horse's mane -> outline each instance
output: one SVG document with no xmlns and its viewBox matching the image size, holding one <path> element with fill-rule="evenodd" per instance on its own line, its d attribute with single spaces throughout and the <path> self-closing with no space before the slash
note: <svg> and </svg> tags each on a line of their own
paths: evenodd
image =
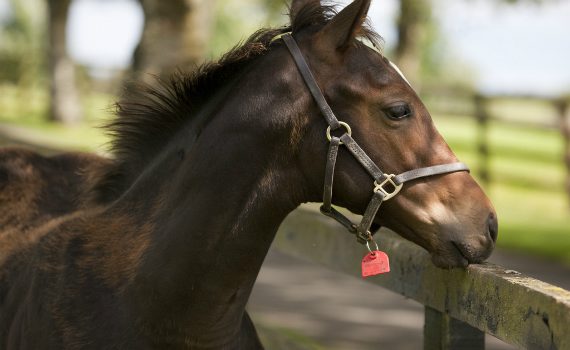
<svg viewBox="0 0 570 350">
<path fill-rule="evenodd" d="M 309 3 L 298 11 L 290 26 L 279 28 L 261 29 L 223 55 L 219 60 L 208 62 L 199 66 L 191 73 L 179 72 L 164 80 L 157 78 L 154 84 L 138 83 L 130 86 L 115 107 L 116 118 L 103 127 L 111 137 L 110 147 L 114 159 L 113 163 L 99 174 L 93 174 L 93 187 L 89 189 L 96 202 L 103 203 L 117 198 L 153 158 L 173 135 L 181 129 L 182 125 L 190 120 L 221 86 L 230 81 L 254 60 L 268 52 L 272 48 L 282 44 L 272 40 L 279 35 L 288 32 L 295 34 L 310 27 L 316 30 L 323 27 L 336 13 L 335 7 Z M 382 38 L 366 25 L 360 34 L 379 46 Z"/>
</svg>

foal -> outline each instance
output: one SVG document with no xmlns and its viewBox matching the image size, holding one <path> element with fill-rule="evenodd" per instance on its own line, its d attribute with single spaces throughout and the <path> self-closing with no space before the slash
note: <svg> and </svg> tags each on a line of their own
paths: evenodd
<svg viewBox="0 0 570 350">
<path fill-rule="evenodd" d="M 280 36 L 291 31 L 287 40 L 297 43 L 321 91 L 339 120 L 353 127 L 340 137 L 338 128 L 332 128 L 331 142 L 346 141 L 335 158 L 334 187 L 330 187 L 332 202 L 362 215 L 368 209 L 372 191 L 379 187 L 361 165 L 395 173 L 458 161 L 437 132 L 422 102 L 388 60 L 356 39 L 363 36 L 375 42 L 375 34 L 363 25 L 371 0 L 355 0 L 338 14 L 316 0 L 294 0 L 291 9 L 292 24 L 287 28 L 258 31 L 243 45 L 227 53 L 219 62 L 205 65 L 193 75 L 180 75 L 159 87 L 136 92 L 119 104 L 119 118 L 109 127 L 115 135 L 113 163 L 106 167 L 93 187 L 94 205 L 63 220 L 25 233 L 26 240 L 13 235 L 0 236 L 0 348 L 9 349 L 262 349 L 245 307 L 265 255 L 282 220 L 302 202 L 321 202 L 329 144 L 325 135 L 327 124 L 296 64 Z M 494 247 L 496 217 L 490 201 L 466 171 L 411 180 L 370 219 L 376 224 L 388 226 L 427 249 L 438 267 L 455 267 L 483 261 Z M 355 161 L 353 140 L 364 149 Z"/>
</svg>

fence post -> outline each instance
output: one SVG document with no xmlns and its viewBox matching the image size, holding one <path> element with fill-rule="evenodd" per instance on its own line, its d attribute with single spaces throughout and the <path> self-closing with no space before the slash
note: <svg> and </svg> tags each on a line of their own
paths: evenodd
<svg viewBox="0 0 570 350">
<path fill-rule="evenodd" d="M 489 158 L 488 135 L 488 124 L 489 118 L 486 107 L 487 98 L 479 94 L 474 95 L 475 113 L 477 124 L 477 150 L 479 157 L 478 161 L 479 171 L 479 175 L 482 181 L 486 185 L 488 185 L 490 180 L 489 167 Z"/>
<path fill-rule="evenodd" d="M 564 142 L 563 154 L 564 160 L 566 167 L 566 175 L 565 186 L 567 194 L 569 205 L 570 203 L 570 99 L 561 99 L 557 104 L 559 115 L 560 129 Z"/>
<path fill-rule="evenodd" d="M 453 318 L 446 314 L 426 306 L 425 311 L 424 338 L 424 350 L 484 350 L 485 346 L 485 332 L 473 327 L 468 324 Z"/>
</svg>

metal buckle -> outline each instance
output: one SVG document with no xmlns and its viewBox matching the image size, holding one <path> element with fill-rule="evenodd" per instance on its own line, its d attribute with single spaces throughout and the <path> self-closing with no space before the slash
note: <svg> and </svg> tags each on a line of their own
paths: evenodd
<svg viewBox="0 0 570 350">
<path fill-rule="evenodd" d="M 350 137 L 352 133 L 351 128 L 347 123 L 340 121 L 339 120 L 339 124 L 346 129 L 346 132 Z M 326 131 L 326 135 L 329 142 L 330 142 L 332 138 L 331 133 L 331 126 L 329 126 Z M 342 145 L 343 143 L 341 142 L 338 144 Z"/>
<path fill-rule="evenodd" d="M 355 234 L 358 242 L 362 244 L 366 244 L 368 247 L 368 243 L 371 239 L 372 241 L 372 234 L 368 231 L 364 233 L 357 230 L 356 230 Z"/>
<path fill-rule="evenodd" d="M 384 195 L 383 201 L 386 201 L 390 199 L 399 193 L 403 186 L 403 184 L 401 184 L 397 185 L 392 179 L 397 175 L 391 174 L 386 175 L 386 179 L 379 184 L 375 180 L 374 183 L 375 187 L 374 188 L 374 192 L 382 192 Z M 383 187 L 388 184 L 390 185 L 395 189 L 391 192 L 390 192 Z"/>
</svg>

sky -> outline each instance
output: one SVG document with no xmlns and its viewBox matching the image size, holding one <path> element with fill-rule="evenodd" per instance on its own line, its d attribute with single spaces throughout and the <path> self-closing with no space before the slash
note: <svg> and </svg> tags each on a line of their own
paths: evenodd
<svg viewBox="0 0 570 350">
<path fill-rule="evenodd" d="M 570 92 L 570 1 L 560 0 L 545 0 L 541 6 L 526 0 L 517 5 L 506 5 L 497 0 L 433 0 L 434 13 L 445 41 L 444 54 L 467 65 L 475 74 L 476 87 L 484 92 L 513 93 L 527 93 L 545 95 L 553 95 Z M 140 37 L 143 23 L 143 14 L 136 0 L 74 0 L 70 12 L 68 31 L 69 38 L 68 47 L 73 58 L 96 71 L 121 68 L 128 65 L 137 42 Z M 397 14 L 397 0 L 374 0 L 369 14 L 374 27 L 384 38 L 388 46 L 396 42 L 397 34 L 394 25 Z M 6 10 L 6 0 L 0 0 L 0 17 Z M 346 4 L 349 0 L 339 0 Z"/>
<path fill-rule="evenodd" d="M 560 0 L 548 0 L 542 5 L 527 3 L 523 5 L 498 5 L 497 1 L 481 0 L 441 1 L 436 9 L 438 17 L 447 19 L 442 22 L 442 31 L 462 59 L 472 64 L 480 74 L 478 85 L 482 88 L 495 91 L 511 90 L 524 92 L 530 86 L 545 94 L 570 93 L 570 1 Z"/>
<path fill-rule="evenodd" d="M 544 95 L 554 95 L 570 93 L 570 0 L 544 0 L 542 6 L 527 0 L 515 5 L 508 5 L 496 0 L 433 0 L 433 15 L 437 20 L 441 33 L 444 37 L 446 54 L 470 67 L 475 73 L 476 87 L 484 92 L 497 93 L 526 93 Z M 369 15 L 374 27 L 385 39 L 387 46 L 397 41 L 397 33 L 393 23 L 398 11 L 396 0 L 373 0 Z M 343 0 L 343 4 L 351 2 Z"/>
</svg>

